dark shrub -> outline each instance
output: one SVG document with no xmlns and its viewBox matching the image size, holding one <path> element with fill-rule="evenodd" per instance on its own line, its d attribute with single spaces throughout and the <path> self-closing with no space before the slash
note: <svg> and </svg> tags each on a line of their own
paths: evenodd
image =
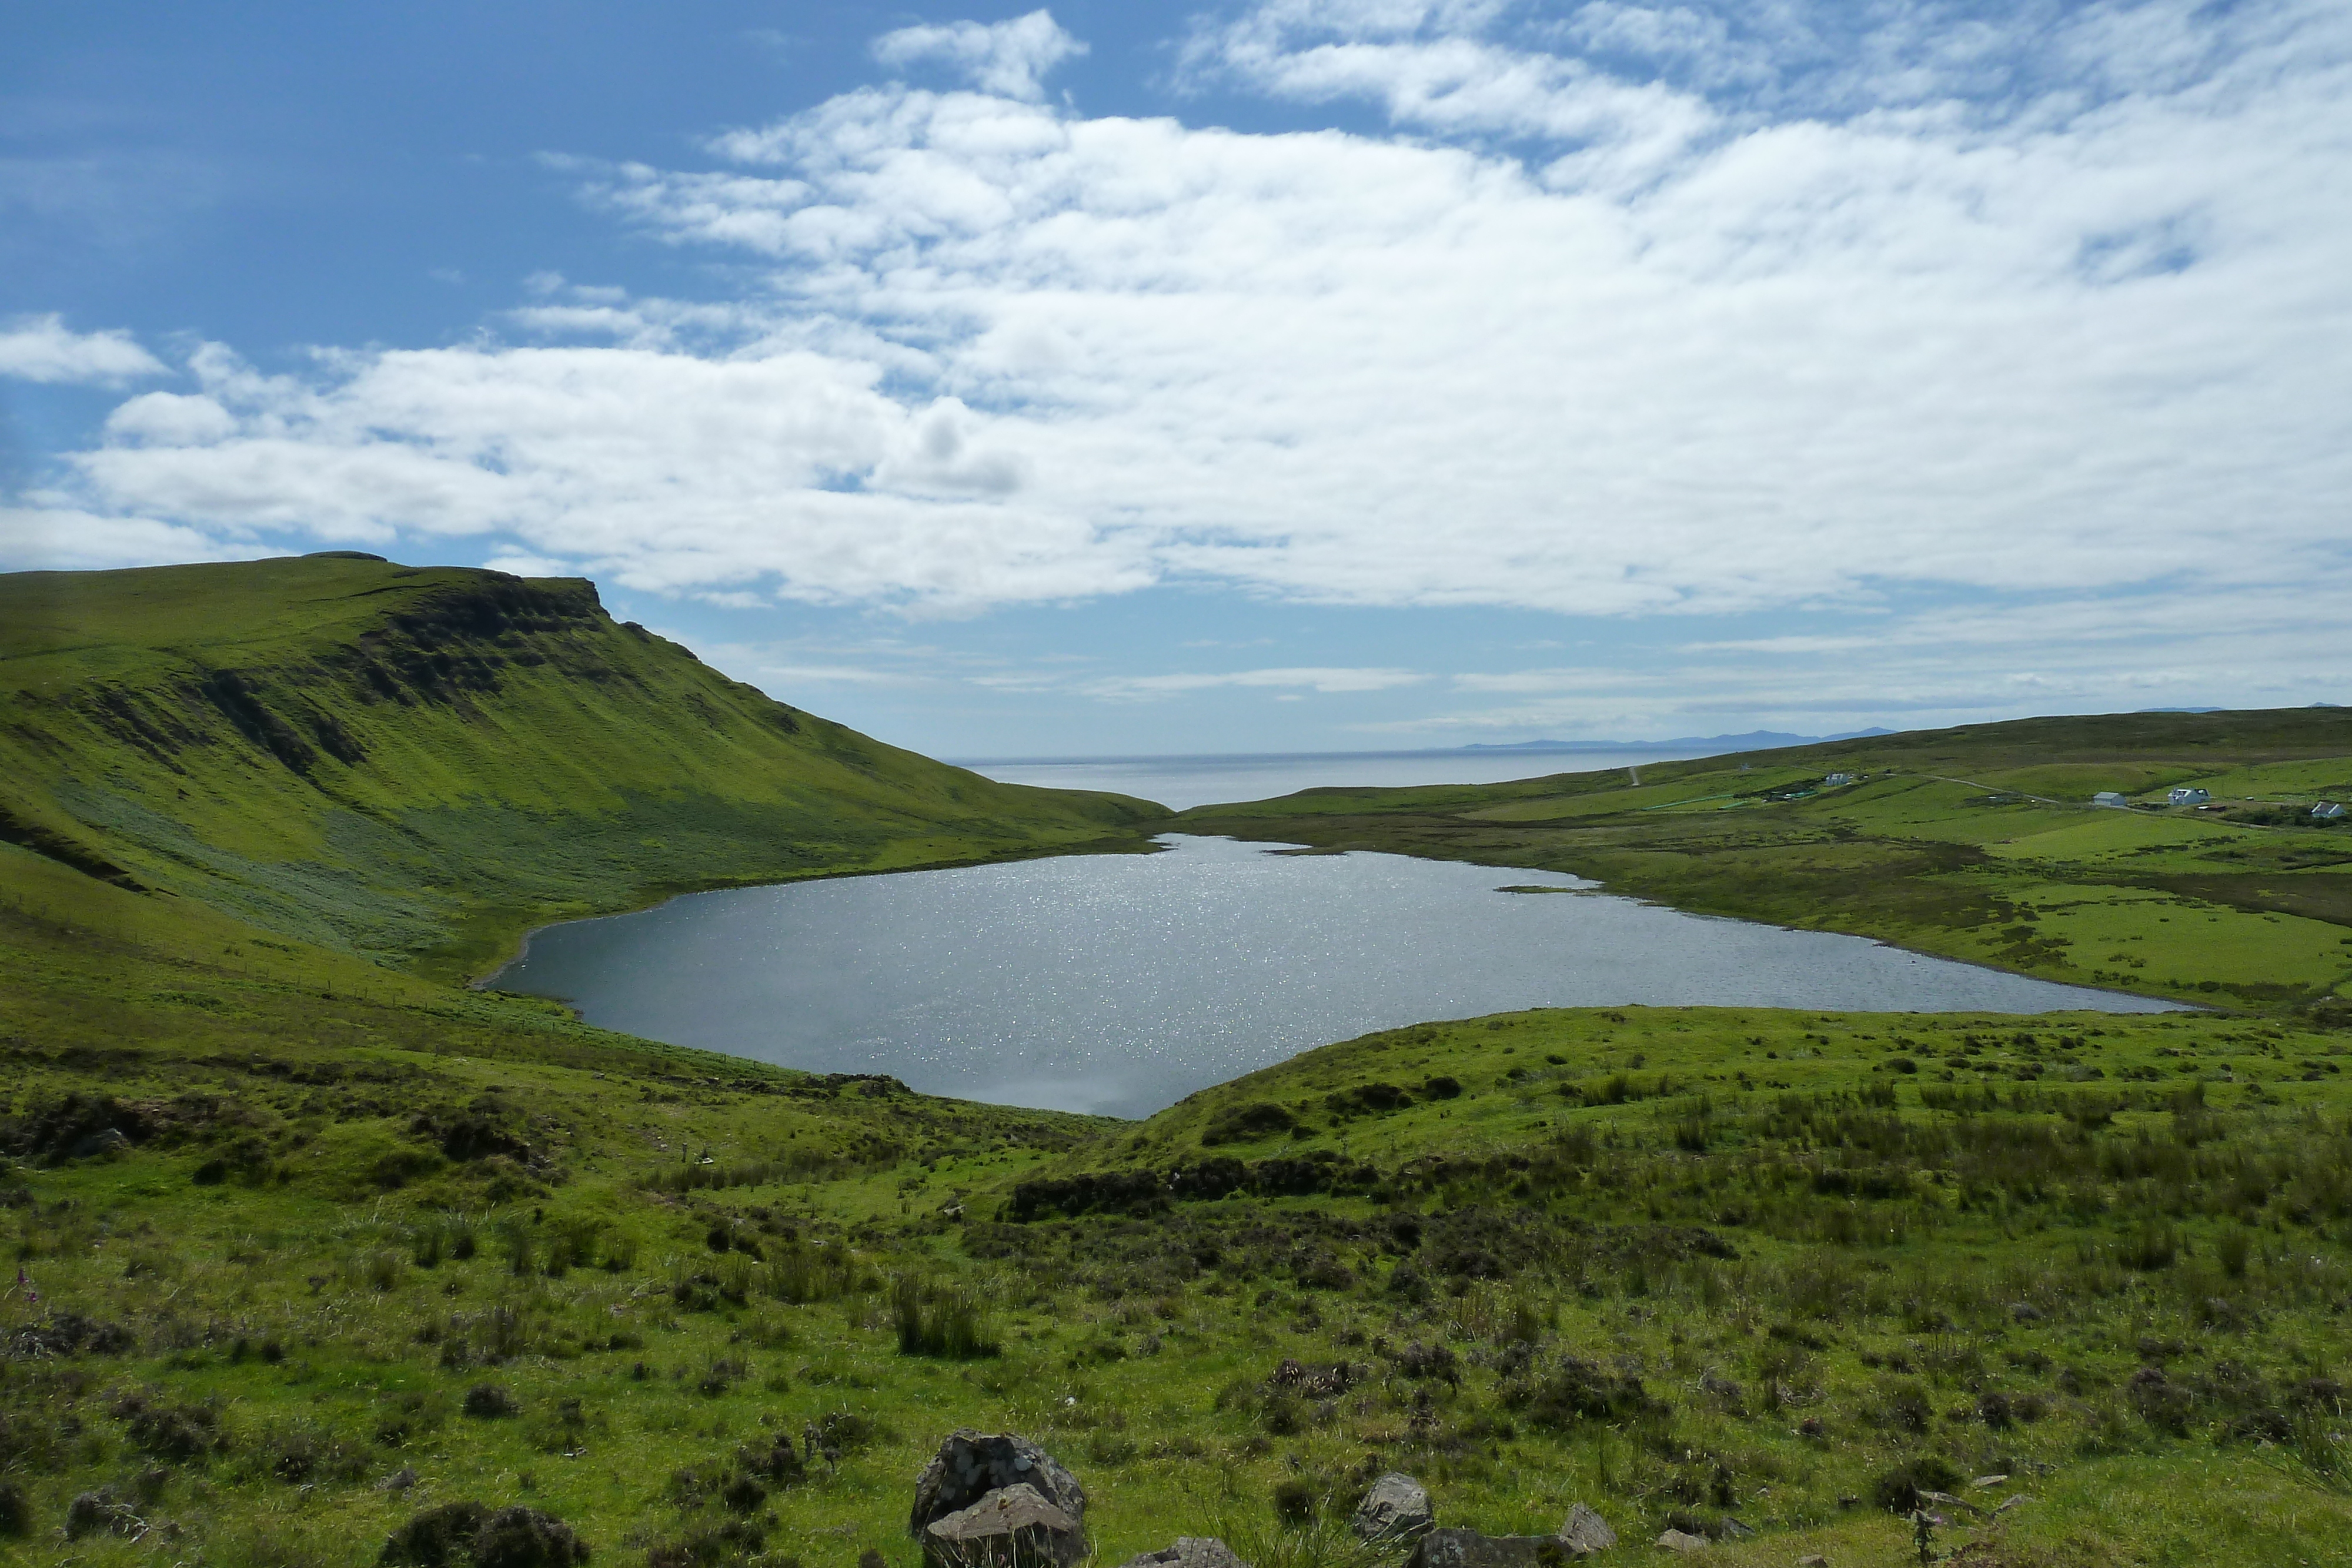
<svg viewBox="0 0 2352 1568">
<path fill-rule="evenodd" d="M 1989 1428 L 1998 1431 L 2008 1429 L 2016 1421 L 2016 1413 L 2011 1396 L 2003 1391 L 1992 1390 L 1979 1396 L 1976 1407 L 1978 1416 Z"/>
<path fill-rule="evenodd" d="M 1877 1507 L 1892 1512 L 1907 1513 L 1918 1508 L 1922 1491 L 1948 1491 L 1961 1481 L 1961 1473 L 1948 1461 L 1934 1456 L 1921 1456 L 1881 1475 L 1874 1483 L 1873 1497 Z"/>
<path fill-rule="evenodd" d="M 29 1532 L 31 1511 L 29 1501 L 21 1486 L 12 1481 L 0 1481 L 0 1539 L 19 1538 Z"/>
<path fill-rule="evenodd" d="M 592 1552 L 563 1521 L 529 1507 L 512 1506 L 498 1511 L 484 1522 L 473 1543 L 474 1568 L 567 1568 L 588 1562 Z"/>
<path fill-rule="evenodd" d="M 505 1388 L 496 1385 L 481 1384 L 469 1388 L 464 1397 L 462 1408 L 467 1416 L 483 1418 L 510 1417 L 518 1413 L 519 1406 L 512 1395 Z"/>
<path fill-rule="evenodd" d="M 804 1463 L 792 1438 L 780 1435 L 767 1447 L 746 1446 L 738 1451 L 738 1463 L 747 1474 L 758 1477 L 771 1485 L 780 1487 L 800 1484 L 805 1478 Z"/>
<path fill-rule="evenodd" d="M 1564 1356 L 1549 1372 L 1530 1381 L 1513 1385 L 1503 1390 L 1503 1402 L 1507 1408 L 1523 1411 L 1535 1426 L 1564 1431 L 1581 1419 L 1610 1420 L 1649 1413 L 1658 1407 L 1637 1377 L 1611 1375 L 1573 1356 Z"/>
<path fill-rule="evenodd" d="M 1302 1526 L 1312 1522 L 1320 1513 L 1323 1500 L 1320 1492 L 1310 1481 L 1303 1478 L 1291 1478 L 1277 1484 L 1273 1494 L 1273 1506 L 1278 1517 L 1287 1525 Z"/>
<path fill-rule="evenodd" d="M 658 1542 L 647 1548 L 646 1568 L 719 1568 L 758 1556 L 765 1547 L 765 1533 L 751 1521 L 730 1521 L 714 1529 L 698 1529 L 672 1541 Z M 800 1568 L 796 1559 L 783 1558 L 778 1567 Z"/>
<path fill-rule="evenodd" d="M 732 1477 L 719 1491 L 719 1500 L 729 1511 L 740 1514 L 747 1514 L 757 1511 L 768 1497 L 767 1490 L 758 1479 L 747 1474 L 739 1473 Z"/>
<path fill-rule="evenodd" d="M 120 1530 L 127 1511 L 108 1490 L 100 1490 L 77 1494 L 68 1504 L 65 1523 L 65 1534 L 70 1542 L 110 1530 Z"/>
<path fill-rule="evenodd" d="M 1249 1140 L 1289 1132 L 1297 1124 L 1295 1116 L 1282 1106 L 1269 1103 L 1260 1102 L 1228 1108 L 1213 1115 L 1201 1135 L 1201 1143 L 1208 1146 Z"/>
<path fill-rule="evenodd" d="M 215 1410 L 202 1405 L 164 1405 L 152 1391 L 126 1395 L 115 1406 L 115 1415 L 125 1422 L 131 1443 L 145 1454 L 169 1462 L 184 1463 L 201 1458 L 225 1444 Z"/>
<path fill-rule="evenodd" d="M 2176 1437 L 2185 1435 L 2196 1402 L 2189 1389 L 2170 1383 L 2161 1370 L 2149 1365 L 2135 1373 L 2129 1382 L 2126 1395 L 2135 1411 L 2153 1428 Z"/>
<path fill-rule="evenodd" d="M 298 1484 L 320 1480 L 352 1482 L 362 1479 L 373 1466 L 373 1457 L 365 1447 L 350 1442 L 329 1430 L 302 1425 L 276 1430 L 262 1438 L 259 1448 L 271 1474 L 280 1480 Z"/>
<path fill-rule="evenodd" d="M 466 1562 L 490 1511 L 478 1501 L 462 1500 L 440 1505 L 416 1514 L 388 1536 L 378 1560 L 391 1568 L 452 1568 Z"/>
<path fill-rule="evenodd" d="M 1463 1092 L 1463 1087 L 1457 1079 L 1451 1076 L 1433 1076 L 1425 1081 L 1421 1091 L 1425 1098 L 1435 1100 L 1448 1100 L 1458 1098 Z"/>
</svg>

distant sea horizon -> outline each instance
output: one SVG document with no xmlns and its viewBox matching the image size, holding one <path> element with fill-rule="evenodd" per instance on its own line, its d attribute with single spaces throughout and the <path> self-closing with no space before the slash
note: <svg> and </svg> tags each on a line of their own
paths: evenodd
<svg viewBox="0 0 2352 1568">
<path fill-rule="evenodd" d="M 1643 747 L 1617 750 L 1437 749 L 1405 751 L 1204 754 L 1047 758 L 949 759 L 994 780 L 1045 788 L 1097 790 L 1135 797 L 1181 810 L 1202 805 L 1266 800 L 1317 788 L 1378 788 L 1491 784 L 1558 773 L 1629 768 L 1709 754 L 1707 750 Z M 1543 767 L 1545 758 L 1559 758 L 1566 766 Z"/>
</svg>

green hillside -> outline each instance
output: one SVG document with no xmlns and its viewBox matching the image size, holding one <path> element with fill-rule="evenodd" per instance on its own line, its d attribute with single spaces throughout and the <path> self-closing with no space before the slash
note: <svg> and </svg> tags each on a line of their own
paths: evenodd
<svg viewBox="0 0 2352 1568">
<path fill-rule="evenodd" d="M 413 569 L 349 555 L 89 573 L 24 573 L 0 577 L 0 837 L 100 878 L 200 902 L 273 935 L 459 978 L 498 961 L 529 925 L 639 904 L 680 889 L 1137 842 L 1133 826 L 1164 812 L 1127 798 L 1004 786 L 892 747 L 782 704 L 701 665 L 687 650 L 606 615 L 591 583 L 456 569 Z"/>
<path fill-rule="evenodd" d="M 2033 719 L 1776 750 L 1474 787 L 1311 790 L 1273 800 L 1196 808 L 1175 820 L 1175 830 L 1569 872 L 1685 909 L 1868 936 L 1934 953 L 2060 980 L 2258 1009 L 2335 1007 L 2352 979 L 2352 818 L 2330 822 L 2309 814 L 2320 800 L 2352 801 L 2352 710 L 2300 710 Z M 2210 809 L 2165 803 L 2173 786 L 2207 788 Z M 2102 790 L 2126 796 L 2127 810 L 2091 805 Z"/>
<path fill-rule="evenodd" d="M 950 1429 L 1030 1433 L 1082 1478 L 1097 1563 L 1215 1533 L 1260 1568 L 1396 1568 L 1345 1536 L 1352 1500 L 1383 1469 L 1421 1477 L 1446 1524 L 1544 1532 L 1582 1501 L 1618 1529 L 1612 1562 L 1668 1561 L 1649 1542 L 1671 1525 L 1731 1568 L 1919 1562 L 1909 1506 L 1933 1492 L 1932 1551 L 1975 1568 L 2337 1563 L 2352 1532 L 2345 1315 L 2352 1310 L 2352 1131 L 2342 836 L 2294 809 L 2349 775 L 2343 715 L 2053 721 L 1464 790 L 1328 791 L 1172 819 L 1179 827 L 1581 871 L 1691 906 L 1869 932 L 2018 967 L 2229 1004 L 2199 1014 L 2013 1018 L 1685 1009 L 1556 1009 L 1403 1028 L 1322 1048 L 1131 1124 L 929 1098 L 882 1078 L 798 1073 L 603 1032 L 551 1004 L 462 987 L 530 925 L 695 886 L 1079 849 L 1132 850 L 1172 820 L 1140 801 L 999 787 L 782 706 L 603 613 L 587 584 L 317 559 L 0 580 L 0 1219 L 21 1282 L 0 1281 L 0 1564 L 108 1568 L 541 1568 L 553 1557 L 437 1551 L 417 1522 L 454 1505 L 530 1509 L 592 1546 L 597 1568 L 919 1568 L 904 1521 L 914 1475 Z M 2091 811 L 2077 797 L 2207 780 L 2227 811 Z"/>
</svg>

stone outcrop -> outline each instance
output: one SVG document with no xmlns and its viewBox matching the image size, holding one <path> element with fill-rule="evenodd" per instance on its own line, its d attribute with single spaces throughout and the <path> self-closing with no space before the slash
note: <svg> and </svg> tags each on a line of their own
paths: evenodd
<svg viewBox="0 0 2352 1568">
<path fill-rule="evenodd" d="M 1171 1546 L 1130 1558 L 1121 1568 L 1253 1568 L 1221 1540 L 1215 1538 L 1181 1537 Z"/>
<path fill-rule="evenodd" d="M 1435 1528 L 1433 1512 L 1427 1491 L 1412 1478 L 1395 1472 L 1381 1475 L 1366 1492 L 1350 1520 L 1351 1531 L 1359 1538 L 1373 1545 L 1402 1544 L 1417 1540 Z"/>
<path fill-rule="evenodd" d="M 1593 1554 L 1614 1546 L 1617 1539 L 1613 1531 L 1594 1510 L 1580 1502 L 1574 1505 L 1559 1529 L 1559 1537 L 1572 1555 L 1581 1556 Z"/>
<path fill-rule="evenodd" d="M 951 1568 L 1030 1568 L 1048 1562 L 1071 1568 L 1087 1555 L 1080 1521 L 1046 1500 L 1034 1486 L 1020 1483 L 992 1490 L 968 1507 L 935 1520 L 925 1528 L 924 1543 L 927 1561 Z"/>
<path fill-rule="evenodd" d="M 1433 1529 L 1421 1539 L 1406 1568 L 1562 1568 L 1573 1556 L 1560 1539 L 1555 1536 L 1489 1536 L 1470 1528 Z"/>
<path fill-rule="evenodd" d="M 1010 1561 L 1016 1552 L 1024 1563 L 1075 1563 L 1086 1555 L 1084 1490 L 1070 1472 L 1035 1443 L 1013 1434 L 984 1434 L 962 1428 L 950 1437 L 918 1479 L 908 1529 L 923 1544 L 927 1562 L 958 1566 Z"/>
</svg>

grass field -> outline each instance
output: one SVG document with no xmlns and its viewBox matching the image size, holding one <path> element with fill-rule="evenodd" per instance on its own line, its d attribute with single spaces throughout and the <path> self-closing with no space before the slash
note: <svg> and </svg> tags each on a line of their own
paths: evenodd
<svg viewBox="0 0 2352 1568">
<path fill-rule="evenodd" d="M 1687 906 L 1858 931 L 2021 969 L 2205 1001 L 2205 1013 L 2017 1017 L 1679 1009 L 1559 1009 L 1429 1024 L 1327 1046 L 1130 1124 L 928 1098 L 885 1079 L 798 1074 L 594 1030 L 555 1006 L 457 987 L 534 921 L 640 903 L 667 888 L 1076 848 L 1129 850 L 1165 821 L 1140 802 L 995 787 L 774 705 L 595 612 L 582 586 L 316 560 L 1 584 L 0 1222 L 22 1280 L 0 1284 L 0 1563 L 359 1568 L 419 1514 L 458 1501 L 541 1510 L 615 1565 L 916 1565 L 904 1514 L 920 1462 L 957 1426 L 1028 1432 L 1078 1472 L 1098 1562 L 1214 1532 L 1262 1568 L 1372 1568 L 1340 1527 L 1355 1493 L 1388 1467 L 1428 1483 L 1444 1522 L 1541 1532 L 1584 1501 L 1616 1526 L 1629 1563 L 1666 1526 L 1711 1536 L 1710 1562 L 1916 1563 L 1909 1502 L 1944 1493 L 1931 1550 L 1977 1568 L 2352 1562 L 2347 1310 L 2352 1308 L 2352 1114 L 2342 831 L 2294 825 L 2288 809 L 2347 774 L 2340 718 L 2304 714 L 2053 721 L 1791 754 L 1471 789 L 1323 792 L 1179 818 L 1179 827 L 1578 871 Z M 2089 811 L 2075 797 L 2203 780 L 2230 812 Z"/>
</svg>

